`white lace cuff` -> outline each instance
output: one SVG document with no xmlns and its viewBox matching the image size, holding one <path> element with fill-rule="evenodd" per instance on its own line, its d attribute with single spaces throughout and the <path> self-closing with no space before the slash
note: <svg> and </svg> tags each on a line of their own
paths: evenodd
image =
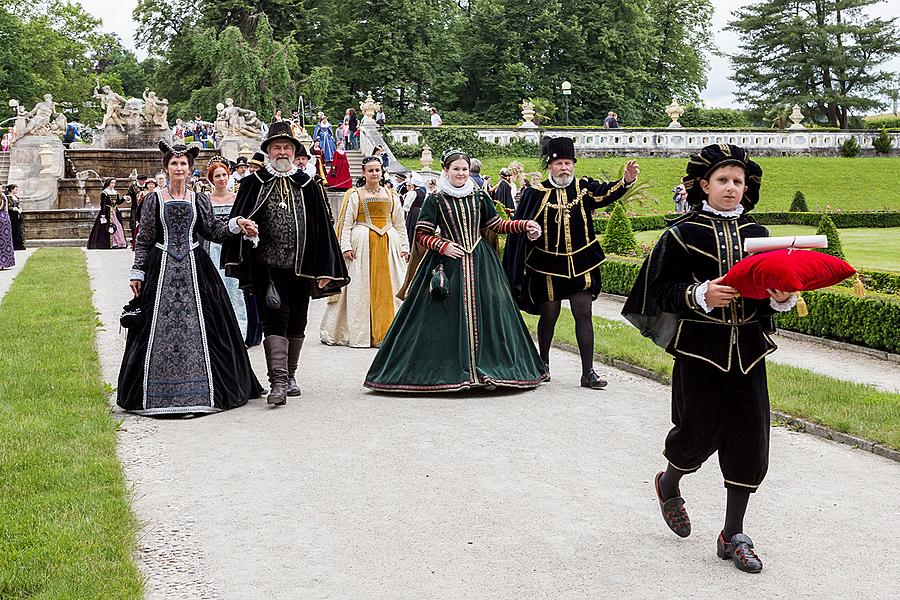
<svg viewBox="0 0 900 600">
<path fill-rule="evenodd" d="M 710 313 L 713 309 L 708 306 L 705 299 L 705 295 L 707 291 L 710 281 L 708 280 L 703 283 L 698 285 L 694 290 L 694 298 L 697 303 L 706 313 Z"/>
<path fill-rule="evenodd" d="M 129 280 L 135 280 L 144 281 L 145 275 L 143 271 L 133 268 L 129 271 Z"/>
<path fill-rule="evenodd" d="M 241 228 L 237 225 L 237 220 L 243 217 L 236 217 L 228 220 L 228 225 L 229 231 L 233 234 L 237 234 L 241 232 Z"/>
<path fill-rule="evenodd" d="M 777 302 L 774 298 L 770 298 L 770 304 L 772 308 L 776 311 L 781 312 L 785 312 L 790 310 L 796 305 L 797 301 L 797 294 L 792 294 L 786 302 L 781 303 Z"/>
</svg>

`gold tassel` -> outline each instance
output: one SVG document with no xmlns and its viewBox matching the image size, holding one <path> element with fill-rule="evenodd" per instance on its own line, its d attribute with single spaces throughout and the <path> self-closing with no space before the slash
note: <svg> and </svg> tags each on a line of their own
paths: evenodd
<svg viewBox="0 0 900 600">
<path fill-rule="evenodd" d="M 863 283 L 860 277 L 857 273 L 853 286 L 855 295 L 859 298 L 864 298 L 866 295 L 866 291 Z"/>
<path fill-rule="evenodd" d="M 801 294 L 797 292 L 797 301 L 796 306 L 798 317 L 804 317 L 808 316 L 808 308 L 806 303 Z"/>
</svg>

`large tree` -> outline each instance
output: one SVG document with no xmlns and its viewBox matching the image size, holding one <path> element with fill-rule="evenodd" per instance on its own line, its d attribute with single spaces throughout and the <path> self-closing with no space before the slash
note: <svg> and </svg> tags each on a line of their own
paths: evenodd
<svg viewBox="0 0 900 600">
<path fill-rule="evenodd" d="M 735 97 L 762 112 L 774 105 L 798 102 L 815 121 L 846 129 L 851 113 L 862 113 L 885 105 L 877 96 L 878 87 L 892 75 L 878 68 L 886 61 L 900 52 L 900 33 L 896 20 L 867 17 L 864 9 L 880 0 L 767 0 L 740 9 L 729 27 L 740 35 L 740 51 L 730 56 L 735 69 L 732 79 L 740 86 Z"/>
</svg>

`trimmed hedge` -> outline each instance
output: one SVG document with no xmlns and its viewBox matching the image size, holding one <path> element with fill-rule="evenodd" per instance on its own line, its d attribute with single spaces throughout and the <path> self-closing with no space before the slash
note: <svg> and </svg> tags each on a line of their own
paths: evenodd
<svg viewBox="0 0 900 600">
<path fill-rule="evenodd" d="M 838 229 L 849 228 L 881 228 L 900 227 L 900 211 L 858 211 L 856 212 L 834 212 L 828 213 L 833 222 Z M 750 214 L 760 225 L 801 225 L 813 227 L 818 227 L 822 218 L 823 212 L 754 212 Z M 667 228 L 667 222 L 681 216 L 673 213 L 661 215 L 629 216 L 633 231 L 640 231 L 661 230 Z M 594 218 L 595 230 L 599 235 L 606 231 L 608 216 L 604 216 Z"/>
<path fill-rule="evenodd" d="M 803 297 L 809 309 L 809 315 L 801 319 L 794 310 L 776 315 L 776 324 L 782 328 L 815 336 L 839 340 L 895 353 L 900 352 L 900 330 L 897 326 L 900 321 L 900 299 L 889 295 L 868 292 L 866 298 L 857 298 L 851 289 L 841 286 L 803 293 Z M 602 265 L 601 279 L 603 292 L 618 295 L 628 295 L 637 277 L 642 260 L 610 256 Z M 893 278 L 895 283 L 900 276 L 883 274 Z"/>
<path fill-rule="evenodd" d="M 866 290 L 872 292 L 900 295 L 900 274 L 889 272 L 865 270 L 858 270 L 858 274 L 863 283 Z M 854 277 L 838 284 L 843 287 L 853 287 Z"/>
</svg>

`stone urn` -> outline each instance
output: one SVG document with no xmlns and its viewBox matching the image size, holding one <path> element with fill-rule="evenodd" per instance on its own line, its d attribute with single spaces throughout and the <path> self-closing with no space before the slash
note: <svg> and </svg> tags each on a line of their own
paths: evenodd
<svg viewBox="0 0 900 600">
<path fill-rule="evenodd" d="M 371 91 L 368 91 L 366 99 L 358 105 L 363 115 L 361 122 L 365 124 L 370 124 L 374 123 L 374 116 L 379 105 L 374 100 Z"/>
<path fill-rule="evenodd" d="M 523 123 L 518 128 L 535 128 L 539 127 L 534 122 L 535 114 L 534 103 L 528 100 L 523 100 L 521 107 L 521 112 L 523 119 Z"/>
<path fill-rule="evenodd" d="M 427 144 L 423 146 L 421 157 L 420 160 L 423 170 L 430 171 L 433 160 L 433 156 L 431 148 Z"/>
<path fill-rule="evenodd" d="M 789 118 L 792 123 L 788 128 L 790 130 L 801 130 L 806 128 L 801 124 L 804 117 L 798 104 L 795 104 L 792 109 L 792 112 L 789 116 Z"/>
<path fill-rule="evenodd" d="M 678 103 L 676 98 L 673 98 L 671 103 L 666 107 L 665 112 L 670 118 L 671 120 L 667 127 L 670 128 L 681 128 L 682 126 L 678 120 L 684 113 L 684 108 Z"/>
</svg>

